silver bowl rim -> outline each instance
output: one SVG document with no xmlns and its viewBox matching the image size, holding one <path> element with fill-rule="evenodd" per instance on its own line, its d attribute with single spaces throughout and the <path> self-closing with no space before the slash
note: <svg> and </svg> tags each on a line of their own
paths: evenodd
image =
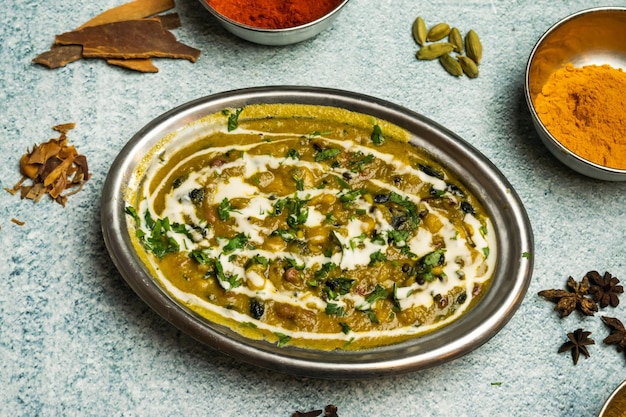
<svg viewBox="0 0 626 417">
<path fill-rule="evenodd" d="M 536 53 L 541 47 L 546 39 L 557 29 L 563 25 L 582 16 L 593 13 L 604 12 L 626 12 L 626 7 L 612 6 L 597 7 L 581 10 L 565 17 L 555 23 L 546 30 L 535 44 L 529 55 L 525 72 L 524 93 L 526 102 L 532 117 L 534 126 L 542 131 L 538 134 L 542 140 L 549 139 L 550 143 L 554 148 L 548 147 L 563 163 L 580 173 L 597 179 L 610 180 L 626 180 L 626 169 L 622 169 L 607 167 L 588 160 L 576 154 L 561 144 L 548 130 L 541 121 L 535 109 L 530 91 L 530 74 Z M 568 158 L 562 157 L 566 154 Z"/>
<path fill-rule="evenodd" d="M 306 377 L 333 379 L 354 379 L 385 376 L 417 371 L 439 365 L 467 354 L 485 343 L 499 332 L 511 318 L 522 302 L 530 283 L 533 267 L 533 234 L 528 216 L 518 195 L 503 174 L 477 149 L 453 133 L 424 116 L 390 102 L 362 94 L 329 88 L 290 86 L 266 86 L 229 91 L 200 98 L 179 106 L 157 117 L 136 133 L 122 149 L 111 166 L 104 185 L 101 198 L 101 224 L 104 241 L 112 261 L 124 279 L 146 304 L 177 328 L 203 343 L 238 360 L 271 370 Z M 289 103 L 334 106 L 370 115 L 389 121 L 416 135 L 413 139 L 416 145 L 441 150 L 442 154 L 434 157 L 453 171 L 481 199 L 494 199 L 486 207 L 491 213 L 497 235 L 499 259 L 493 282 L 480 302 L 458 319 L 439 330 L 399 344 L 359 351 L 317 351 L 287 347 L 281 348 L 267 342 L 248 339 L 231 330 L 207 321 L 178 304 L 156 283 L 132 248 L 127 227 L 123 191 L 136 165 L 143 157 L 142 147 L 148 149 L 165 135 L 203 116 L 229 108 L 262 103 Z M 451 158 L 453 162 L 463 157 L 466 163 L 453 167 L 440 159 Z M 473 190 L 480 181 L 489 191 Z M 474 175 L 467 170 L 479 170 Z"/>
<path fill-rule="evenodd" d="M 307 29 L 317 25 L 337 15 L 350 0 L 342 0 L 341 3 L 332 10 L 323 16 L 319 17 L 319 18 L 301 25 L 284 28 L 264 28 L 247 25 L 232 19 L 220 13 L 208 4 L 207 0 L 199 0 L 207 10 L 220 21 L 247 31 L 260 33 L 266 35 L 272 34 L 283 35 Z"/>
</svg>

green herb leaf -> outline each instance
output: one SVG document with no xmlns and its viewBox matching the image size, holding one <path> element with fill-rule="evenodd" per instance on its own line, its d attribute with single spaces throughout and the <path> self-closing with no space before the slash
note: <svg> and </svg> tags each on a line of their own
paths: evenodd
<svg viewBox="0 0 626 417">
<path fill-rule="evenodd" d="M 371 135 L 371 139 L 374 144 L 378 146 L 382 145 L 385 141 L 385 139 L 382 133 L 382 130 L 379 125 L 374 125 L 372 134 Z"/>
<path fill-rule="evenodd" d="M 301 157 L 300 153 L 297 150 L 293 149 L 289 149 L 286 155 L 287 159 L 288 158 L 299 160 Z"/>
<path fill-rule="evenodd" d="M 223 267 L 221 263 L 218 259 L 215 259 L 215 271 L 217 279 L 218 279 L 223 287 L 227 292 L 242 285 L 242 282 L 238 278 L 237 274 L 231 275 L 226 275 L 224 272 Z"/>
<path fill-rule="evenodd" d="M 218 208 L 218 217 L 223 221 L 230 219 L 230 211 L 232 211 L 232 207 L 229 200 L 225 197 L 220 204 Z"/>
<path fill-rule="evenodd" d="M 296 239 L 296 235 L 294 231 L 285 229 L 277 229 L 270 234 L 270 236 L 280 236 L 285 242 L 289 242 L 292 241 Z"/>
<path fill-rule="evenodd" d="M 344 315 L 345 314 L 344 309 L 343 307 L 338 305 L 334 303 L 328 303 L 325 309 L 325 313 L 328 315 L 340 317 Z"/>
<path fill-rule="evenodd" d="M 375 324 L 379 324 L 379 321 L 374 311 L 370 309 L 365 309 L 367 310 L 360 310 L 367 315 L 371 322 Z"/>
<path fill-rule="evenodd" d="M 282 347 L 286 345 L 291 339 L 291 337 L 282 333 L 278 332 L 274 332 L 278 339 L 277 345 L 278 347 Z"/>
<path fill-rule="evenodd" d="M 229 241 L 222 249 L 224 254 L 229 254 L 233 252 L 238 249 L 243 249 L 248 241 L 248 237 L 243 233 L 238 233 L 236 236 L 229 240 Z"/>
<path fill-rule="evenodd" d="M 316 153 L 314 158 L 316 162 L 320 162 L 333 159 L 337 157 L 340 154 L 341 150 L 337 148 L 328 148 L 320 151 Z"/>
<path fill-rule="evenodd" d="M 240 114 L 243 110 L 243 108 L 239 108 L 237 109 L 236 109 L 235 113 L 229 112 L 228 115 L 227 128 L 230 133 L 232 131 L 238 128 L 238 119 Z"/>
<path fill-rule="evenodd" d="M 125 209 L 125 213 L 129 215 L 133 218 L 136 223 L 137 226 L 139 226 L 141 222 L 140 219 L 140 218 L 135 208 L 131 206 L 126 206 Z"/>
<path fill-rule="evenodd" d="M 345 277 L 336 277 L 338 278 L 333 278 L 326 281 L 325 285 L 328 290 L 334 294 L 340 295 L 344 295 L 349 293 L 355 281 L 354 279 L 350 279 Z"/>
<path fill-rule="evenodd" d="M 350 333 L 351 329 L 349 325 L 348 324 L 343 322 L 339 322 L 339 324 L 341 328 L 342 333 L 346 334 Z"/>
<path fill-rule="evenodd" d="M 379 250 L 375 252 L 370 254 L 370 261 L 369 266 L 373 266 L 376 262 L 383 262 L 387 260 L 386 254 L 383 253 Z"/>
<path fill-rule="evenodd" d="M 208 256 L 208 254 L 204 251 L 200 249 L 194 249 L 196 250 L 192 250 L 189 254 L 189 257 L 199 263 L 205 265 L 209 265 L 214 263 L 214 260 Z"/>
<path fill-rule="evenodd" d="M 365 301 L 371 305 L 372 304 L 378 300 L 387 298 L 389 296 L 389 292 L 381 286 L 377 284 L 374 290 L 367 297 L 366 295 Z"/>
</svg>

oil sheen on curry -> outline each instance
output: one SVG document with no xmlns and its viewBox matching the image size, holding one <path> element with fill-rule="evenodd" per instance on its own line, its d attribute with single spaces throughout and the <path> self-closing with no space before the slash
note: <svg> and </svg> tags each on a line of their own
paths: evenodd
<svg viewBox="0 0 626 417">
<path fill-rule="evenodd" d="M 361 349 L 391 344 L 430 332 L 459 318 L 478 301 L 489 285 L 496 263 L 496 244 L 491 222 L 478 201 L 451 172 L 409 142 L 410 134 L 399 127 L 373 117 L 332 107 L 272 104 L 229 109 L 207 117 L 162 140 L 135 172 L 126 195 L 130 232 L 138 252 L 161 286 L 179 303 L 210 321 L 225 325 L 249 338 L 264 339 L 271 343 L 315 349 Z"/>
</svg>

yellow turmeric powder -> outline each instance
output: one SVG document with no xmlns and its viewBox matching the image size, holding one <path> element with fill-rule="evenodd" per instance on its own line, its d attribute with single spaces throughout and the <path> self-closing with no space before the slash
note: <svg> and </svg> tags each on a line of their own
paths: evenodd
<svg viewBox="0 0 626 417">
<path fill-rule="evenodd" d="M 540 119 L 549 132 L 564 146 L 581 157 L 597 164 L 612 168 L 626 169 L 626 73 L 607 65 L 598 66 L 594 65 L 578 68 L 570 64 L 554 72 L 535 99 L 535 109 Z"/>
</svg>

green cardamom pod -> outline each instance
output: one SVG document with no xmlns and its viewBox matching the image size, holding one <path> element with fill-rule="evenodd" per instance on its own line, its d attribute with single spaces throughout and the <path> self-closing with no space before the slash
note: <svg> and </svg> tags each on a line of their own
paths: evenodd
<svg viewBox="0 0 626 417">
<path fill-rule="evenodd" d="M 465 45 L 466 55 L 474 61 L 476 65 L 479 65 L 482 57 L 482 45 L 480 40 L 477 34 L 474 30 L 470 30 L 466 35 L 465 40 Z"/>
<path fill-rule="evenodd" d="M 458 28 L 454 27 L 453 27 L 450 32 L 448 36 L 449 42 L 453 44 L 455 47 L 454 51 L 458 53 L 463 53 L 464 46 L 463 43 L 463 39 L 460 32 Z"/>
<path fill-rule="evenodd" d="M 457 58 L 461 66 L 463 71 L 467 76 L 471 78 L 475 78 L 479 76 L 479 71 L 477 66 L 475 62 L 470 58 L 466 56 L 460 56 Z"/>
<path fill-rule="evenodd" d="M 458 61 L 448 54 L 446 54 L 439 57 L 439 61 L 446 71 L 452 75 L 459 77 L 463 75 L 463 70 L 459 61 Z"/>
<path fill-rule="evenodd" d="M 427 41 L 432 42 L 438 41 L 444 38 L 449 35 L 450 31 L 450 26 L 446 23 L 439 23 L 432 27 L 428 32 L 426 39 Z"/>
<path fill-rule="evenodd" d="M 427 35 L 426 26 L 424 20 L 421 16 L 418 16 L 414 22 L 412 27 L 412 31 L 414 39 L 418 45 L 422 46 L 425 44 Z"/>
<path fill-rule="evenodd" d="M 419 49 L 416 54 L 416 57 L 421 60 L 433 60 L 438 58 L 443 55 L 450 53 L 454 50 L 454 46 L 450 43 L 444 42 L 440 42 L 427 45 Z"/>
</svg>

